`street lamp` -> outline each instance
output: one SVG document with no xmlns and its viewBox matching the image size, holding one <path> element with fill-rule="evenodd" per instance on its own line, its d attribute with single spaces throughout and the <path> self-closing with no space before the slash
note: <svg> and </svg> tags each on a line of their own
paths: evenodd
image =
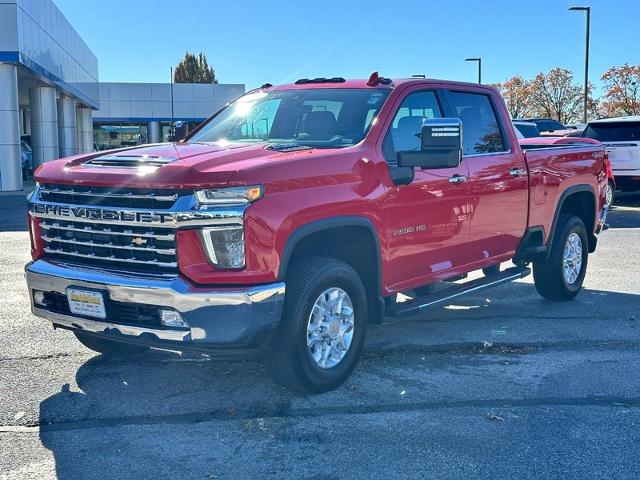
<svg viewBox="0 0 640 480">
<path fill-rule="evenodd" d="M 588 81 L 589 59 L 590 30 L 590 12 L 591 8 L 587 6 L 573 6 L 568 9 L 574 11 L 586 11 L 586 38 L 585 61 L 584 95 L 584 115 L 583 119 L 584 123 L 587 123 L 588 109 Z"/>
<path fill-rule="evenodd" d="M 478 57 L 473 57 L 475 58 L 466 58 L 465 61 L 476 62 L 478 63 L 478 83 L 481 84 L 482 82 L 482 59 Z"/>
</svg>

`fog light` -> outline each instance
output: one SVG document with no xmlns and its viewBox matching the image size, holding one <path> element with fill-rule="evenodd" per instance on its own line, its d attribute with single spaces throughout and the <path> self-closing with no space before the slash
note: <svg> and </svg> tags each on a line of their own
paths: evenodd
<svg viewBox="0 0 640 480">
<path fill-rule="evenodd" d="M 34 303 L 38 304 L 39 305 L 46 305 L 44 292 L 40 291 L 34 291 L 33 295 Z"/>
<path fill-rule="evenodd" d="M 188 328 L 189 324 L 183 319 L 179 313 L 173 310 L 160 310 L 160 321 L 163 326 L 171 327 Z"/>
</svg>

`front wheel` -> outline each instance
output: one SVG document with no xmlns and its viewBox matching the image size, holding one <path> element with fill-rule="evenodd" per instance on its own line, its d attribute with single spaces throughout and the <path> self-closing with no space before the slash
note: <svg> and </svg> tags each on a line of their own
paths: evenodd
<svg viewBox="0 0 640 480">
<path fill-rule="evenodd" d="M 360 278 L 353 268 L 345 263 L 334 259 L 314 257 L 299 261 L 288 276 L 283 317 L 274 337 L 268 359 L 274 377 L 280 384 L 302 393 L 319 393 L 334 389 L 344 382 L 354 369 L 363 346 L 366 332 L 367 314 L 366 291 Z"/>
<path fill-rule="evenodd" d="M 557 226 L 558 230 L 554 236 L 548 258 L 535 261 L 533 265 L 534 280 L 537 291 L 544 297 L 551 300 L 562 301 L 574 298 L 581 289 L 586 272 L 588 260 L 588 241 L 586 229 L 581 219 L 575 216 L 562 215 L 559 220 Z"/>
</svg>

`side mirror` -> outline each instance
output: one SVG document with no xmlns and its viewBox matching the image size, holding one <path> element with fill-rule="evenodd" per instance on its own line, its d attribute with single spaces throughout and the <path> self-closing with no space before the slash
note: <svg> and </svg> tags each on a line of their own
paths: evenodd
<svg viewBox="0 0 640 480">
<path fill-rule="evenodd" d="M 462 158 L 462 121 L 457 118 L 439 118 L 435 119 L 427 119 L 423 121 L 421 137 L 421 151 L 398 152 L 398 167 L 419 167 L 427 169 L 452 168 L 460 165 Z"/>
</svg>

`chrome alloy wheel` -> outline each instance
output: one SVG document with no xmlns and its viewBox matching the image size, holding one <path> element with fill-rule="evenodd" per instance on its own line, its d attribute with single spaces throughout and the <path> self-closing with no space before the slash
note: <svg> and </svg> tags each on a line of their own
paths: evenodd
<svg viewBox="0 0 640 480">
<path fill-rule="evenodd" d="M 331 287 L 322 292 L 313 305 L 308 321 L 307 332 L 307 345 L 311 358 L 317 366 L 323 369 L 328 369 L 336 366 L 344 359 L 351 345 L 354 331 L 354 311 L 352 302 L 348 294 L 339 287 Z"/>
<path fill-rule="evenodd" d="M 605 192 L 606 197 L 605 204 L 606 208 L 611 208 L 613 201 L 613 197 L 614 193 L 611 185 L 608 181 Z"/>
<path fill-rule="evenodd" d="M 575 283 L 580 274 L 582 263 L 582 241 L 580 237 L 577 233 L 574 232 L 569 235 L 565 244 L 563 256 L 563 272 L 566 283 L 571 285 Z"/>
</svg>

